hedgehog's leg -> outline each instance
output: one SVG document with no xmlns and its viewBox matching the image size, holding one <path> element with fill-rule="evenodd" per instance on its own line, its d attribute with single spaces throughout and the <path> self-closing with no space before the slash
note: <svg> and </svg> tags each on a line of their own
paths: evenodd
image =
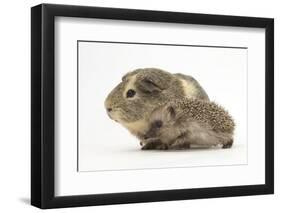
<svg viewBox="0 0 281 213">
<path fill-rule="evenodd" d="M 233 144 L 233 139 L 229 140 L 226 144 L 223 144 L 222 148 L 231 148 Z"/>
<path fill-rule="evenodd" d="M 141 144 L 145 144 L 142 146 L 142 150 L 150 150 L 154 149 L 159 150 L 164 150 L 168 149 L 167 145 L 163 143 L 162 142 L 160 139 L 156 138 L 150 138 L 148 139 L 147 139 L 141 142 Z"/>
<path fill-rule="evenodd" d="M 169 147 L 171 149 L 179 150 L 180 149 L 188 149 L 190 148 L 190 144 L 186 141 L 186 139 L 185 135 L 182 135 L 179 137 L 174 141 L 173 142 Z"/>
</svg>

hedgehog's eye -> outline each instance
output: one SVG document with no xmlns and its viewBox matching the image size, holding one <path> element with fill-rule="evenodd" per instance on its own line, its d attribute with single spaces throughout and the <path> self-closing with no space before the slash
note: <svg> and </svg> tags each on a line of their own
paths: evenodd
<svg viewBox="0 0 281 213">
<path fill-rule="evenodd" d="M 160 120 L 158 120 L 154 122 L 154 126 L 157 128 L 161 128 L 162 126 L 162 121 Z"/>
<path fill-rule="evenodd" d="M 126 97 L 129 98 L 134 97 L 134 96 L 136 93 L 136 91 L 131 89 L 129 89 L 126 94 Z"/>
</svg>

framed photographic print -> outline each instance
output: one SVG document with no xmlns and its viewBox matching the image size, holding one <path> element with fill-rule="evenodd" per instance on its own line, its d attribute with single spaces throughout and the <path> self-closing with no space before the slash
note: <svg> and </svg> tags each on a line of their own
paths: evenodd
<svg viewBox="0 0 281 213">
<path fill-rule="evenodd" d="M 32 111 L 31 164 L 31 204 L 41 208 L 50 208 L 161 201 L 248 195 L 271 194 L 274 190 L 274 20 L 269 18 L 244 17 L 110 8 L 43 4 L 31 8 L 31 107 Z"/>
</svg>

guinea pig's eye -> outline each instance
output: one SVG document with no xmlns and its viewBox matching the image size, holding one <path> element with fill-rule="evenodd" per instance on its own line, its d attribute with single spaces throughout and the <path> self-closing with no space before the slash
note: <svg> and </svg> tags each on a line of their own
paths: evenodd
<svg viewBox="0 0 281 213">
<path fill-rule="evenodd" d="M 157 128 L 161 128 L 162 126 L 162 121 L 160 120 L 158 120 L 154 122 L 154 126 Z"/>
<path fill-rule="evenodd" d="M 131 89 L 129 89 L 126 94 L 126 97 L 129 98 L 133 97 L 136 93 L 136 91 Z"/>
</svg>

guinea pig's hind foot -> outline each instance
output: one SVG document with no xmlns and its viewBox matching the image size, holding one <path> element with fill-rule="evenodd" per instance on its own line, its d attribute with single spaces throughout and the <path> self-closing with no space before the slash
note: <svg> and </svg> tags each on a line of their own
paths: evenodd
<svg viewBox="0 0 281 213">
<path fill-rule="evenodd" d="M 230 148 L 231 148 L 233 144 L 233 139 L 230 140 L 230 141 L 225 144 L 224 143 L 222 147 L 223 149 Z"/>
</svg>

